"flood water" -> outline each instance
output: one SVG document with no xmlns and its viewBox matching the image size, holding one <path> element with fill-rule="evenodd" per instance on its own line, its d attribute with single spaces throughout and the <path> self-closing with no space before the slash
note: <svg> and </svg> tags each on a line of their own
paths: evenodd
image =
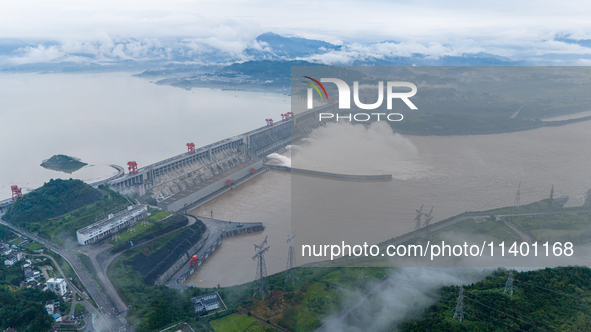
<svg viewBox="0 0 591 332">
<path fill-rule="evenodd" d="M 434 222 L 468 211 L 477 211 L 513 205 L 517 188 L 521 181 L 520 203 L 525 204 L 547 198 L 554 184 L 554 197 L 569 195 L 568 206 L 582 205 L 586 191 L 591 188 L 591 143 L 591 120 L 559 127 L 551 127 L 521 132 L 493 135 L 463 136 L 401 136 L 379 130 L 370 134 L 358 128 L 321 128 L 323 141 L 304 143 L 299 156 L 292 159 L 294 167 L 312 166 L 324 170 L 345 173 L 393 174 L 393 181 L 369 183 L 369 188 L 380 197 L 384 197 L 391 203 L 372 206 L 373 212 L 358 216 L 364 222 L 348 225 L 343 236 L 350 235 L 352 240 L 369 225 L 376 229 L 374 243 L 414 230 L 415 210 L 425 203 L 426 209 L 434 208 Z M 262 221 L 267 227 L 263 233 L 227 239 L 210 260 L 185 283 L 202 287 L 227 286 L 254 280 L 256 273 L 256 263 L 252 259 L 254 252 L 253 244 L 261 242 L 268 235 L 271 248 L 266 256 L 266 264 L 269 274 L 285 270 L 287 256 L 286 236 L 291 232 L 289 198 L 293 181 L 309 181 L 314 183 L 309 190 L 323 191 L 335 181 L 317 178 L 298 179 L 286 173 L 271 170 L 233 192 L 210 202 L 192 212 L 196 215 L 206 215 L 213 209 L 215 217 L 237 221 Z M 346 138 L 357 141 L 369 137 L 374 142 L 384 141 L 381 154 L 371 151 L 362 151 L 361 156 L 373 152 L 375 164 L 361 160 L 358 164 L 338 165 L 338 151 L 327 157 L 325 141 L 330 145 L 331 133 L 346 147 Z M 360 210 L 358 206 L 352 205 L 330 210 L 330 219 L 349 218 Z M 305 243 L 322 243 L 324 233 L 318 231 L 317 238 L 309 233 Z M 310 219 L 319 214 L 328 219 L 324 210 L 320 208 L 308 210 Z M 322 169 L 323 163 L 328 157 L 333 168 Z M 303 239 L 296 236 L 296 246 Z M 323 153 L 314 153 L 317 146 Z"/>
<path fill-rule="evenodd" d="M 10 198 L 10 184 L 33 189 L 51 179 L 77 177 L 93 179 L 109 176 L 115 171 L 108 164 L 125 166 L 128 161 L 136 160 L 140 167 L 185 152 L 187 141 L 201 146 L 263 126 L 267 117 L 278 118 L 290 109 L 289 97 L 273 93 L 231 92 L 207 89 L 186 90 L 153 84 L 146 80 L 132 77 L 130 73 L 103 73 L 99 74 L 0 74 L 0 199 Z M 365 215 L 378 229 L 375 241 L 383 240 L 414 229 L 414 210 L 425 204 L 426 208 L 434 207 L 434 222 L 467 211 L 475 211 L 513 205 L 517 186 L 521 181 L 521 205 L 548 197 L 551 186 L 555 189 L 554 196 L 569 195 L 569 206 L 583 204 L 585 191 L 591 188 L 591 120 L 568 125 L 507 134 L 468 136 L 401 136 L 380 128 L 376 131 L 351 127 L 324 128 L 317 134 L 325 138 L 300 142 L 300 151 L 293 156 L 294 167 L 310 165 L 345 173 L 393 174 L 393 181 L 372 183 L 371 190 L 391 201 L 392 217 L 387 220 Z M 193 211 L 194 215 L 208 215 L 213 210 L 214 218 L 242 222 L 264 222 L 265 232 L 225 239 L 221 247 L 186 283 L 202 287 L 227 286 L 254 280 L 255 275 L 254 246 L 267 236 L 270 249 L 265 257 L 268 274 L 285 270 L 287 255 L 286 237 L 290 233 L 292 176 L 288 173 L 268 171 Z M 358 163 L 338 165 L 334 162 L 344 153 L 335 147 L 329 156 L 333 162 L 329 167 L 323 161 L 324 142 L 340 142 L 345 139 L 360 141 L 368 138 L 381 143 L 376 150 L 346 152 L 358 154 Z M 55 154 L 65 154 L 77 157 L 95 167 L 96 173 L 80 171 L 71 175 L 43 169 L 38 164 Z M 345 214 L 355 213 L 355 205 L 338 212 Z M 313 179 L 320 191 L 323 186 L 325 179 Z M 375 216 L 383 215 L 388 211 L 378 211 Z M 354 235 L 355 227 L 348 230 Z M 303 234 L 295 240 L 302 241 Z"/>
</svg>

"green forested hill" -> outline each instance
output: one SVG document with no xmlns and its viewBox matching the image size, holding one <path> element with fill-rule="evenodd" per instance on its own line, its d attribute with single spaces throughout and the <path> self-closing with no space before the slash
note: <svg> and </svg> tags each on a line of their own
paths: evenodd
<svg viewBox="0 0 591 332">
<path fill-rule="evenodd" d="M 45 302 L 51 300 L 58 300 L 58 297 L 52 292 L 44 292 L 38 289 L 19 288 L 0 285 L 0 331 L 11 327 L 20 332 L 29 332 L 48 331 L 51 327 L 53 320 L 48 314 L 44 306 Z"/>
<path fill-rule="evenodd" d="M 110 214 L 120 211 L 131 204 L 125 197 L 101 185 L 97 190 L 79 180 L 57 180 L 50 180 L 50 181 L 34 191 L 18 199 L 9 209 L 4 219 L 31 232 L 38 232 L 39 235 L 49 239 L 57 245 L 62 245 L 65 238 L 76 236 L 76 230 L 83 228 Z"/>
<path fill-rule="evenodd" d="M 415 332 L 444 331 L 591 331 L 591 269 L 583 267 L 561 267 L 557 268 L 515 273 L 514 292 L 512 296 L 504 292 L 508 271 L 498 271 L 481 282 L 464 287 L 464 319 L 461 323 L 453 318 L 458 296 L 459 286 L 444 287 L 440 289 L 441 297 L 440 301 L 426 310 L 419 320 L 403 323 L 398 330 Z"/>
<path fill-rule="evenodd" d="M 4 218 L 8 221 L 19 226 L 25 227 L 31 224 L 38 223 L 48 218 L 55 217 L 76 209 L 87 204 L 97 201 L 102 195 L 100 191 L 93 188 L 81 181 L 72 179 L 66 180 L 57 179 L 57 180 L 52 179 L 41 187 L 18 199 L 9 209 Z"/>
</svg>

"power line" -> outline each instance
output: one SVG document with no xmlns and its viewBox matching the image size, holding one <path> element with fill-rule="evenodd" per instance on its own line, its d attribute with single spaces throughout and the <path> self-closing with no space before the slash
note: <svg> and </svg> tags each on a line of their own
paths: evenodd
<svg viewBox="0 0 591 332">
<path fill-rule="evenodd" d="M 566 293 L 559 291 L 550 289 L 537 285 L 533 284 L 529 282 L 521 281 L 516 279 L 513 281 L 518 282 L 528 284 L 534 287 L 536 287 L 552 292 L 566 296 L 570 296 L 571 297 L 576 298 L 582 301 L 587 301 L 587 299 L 571 294 Z"/>
<path fill-rule="evenodd" d="M 542 327 L 535 325 L 533 321 L 529 317 L 521 315 L 519 315 L 529 319 L 529 321 L 524 320 L 518 317 L 512 316 L 505 312 L 489 306 L 476 300 L 466 296 L 463 297 L 466 298 L 466 299 L 479 304 L 492 310 L 496 311 L 505 315 L 513 319 L 517 319 L 527 324 L 529 324 L 538 328 L 540 328 L 546 331 L 548 331 L 548 330 Z M 493 302 L 487 301 L 488 302 L 492 303 Z M 545 324 L 543 325 L 547 325 L 549 324 Z"/>
<path fill-rule="evenodd" d="M 292 280 L 292 285 L 295 284 L 295 281 L 297 278 L 294 273 L 294 269 L 296 265 L 296 259 L 292 241 L 295 237 L 296 236 L 295 232 L 287 236 L 288 250 L 288 255 L 286 267 L 285 277 L 285 281 L 287 284 L 288 280 Z"/>
</svg>

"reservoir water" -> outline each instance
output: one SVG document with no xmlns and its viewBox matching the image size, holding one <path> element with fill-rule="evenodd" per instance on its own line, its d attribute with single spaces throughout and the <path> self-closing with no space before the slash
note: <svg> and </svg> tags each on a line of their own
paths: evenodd
<svg viewBox="0 0 591 332">
<path fill-rule="evenodd" d="M 140 167 L 186 151 L 186 143 L 193 142 L 199 147 L 265 125 L 265 118 L 280 118 L 280 114 L 288 112 L 290 107 L 289 97 L 272 93 L 229 92 L 204 88 L 188 90 L 153 84 L 144 79 L 132 77 L 132 73 L 63 74 L 0 73 L 0 200 L 11 197 L 10 186 L 16 184 L 28 191 L 40 186 L 51 178 L 80 178 L 86 180 L 108 177 L 117 172 L 105 165 L 114 164 L 125 167 L 128 161 L 136 161 Z M 69 174 L 47 170 L 39 166 L 43 160 L 57 154 L 63 154 L 76 157 L 97 168 L 91 171 Z"/>
<path fill-rule="evenodd" d="M 42 160 L 59 153 L 75 156 L 92 165 L 103 166 L 110 164 L 124 165 L 134 159 L 141 166 L 184 152 L 188 141 L 200 146 L 262 126 L 266 118 L 278 118 L 290 108 L 289 97 L 273 93 L 231 92 L 207 89 L 186 90 L 153 84 L 125 73 L 97 74 L 0 74 L 0 199 L 9 197 L 11 184 L 34 189 L 53 177 L 70 178 L 69 174 L 53 172 L 39 167 Z M 373 224 L 385 230 L 380 235 L 382 241 L 392 237 L 388 230 L 398 233 L 414 230 L 414 210 L 423 205 L 434 208 L 434 222 L 467 211 L 474 211 L 512 205 L 519 182 L 521 182 L 521 203 L 525 204 L 548 197 L 552 184 L 555 190 L 554 196 L 568 195 L 570 206 L 583 204 L 585 191 L 591 188 L 591 120 L 568 125 L 507 134 L 445 137 L 397 135 L 383 128 L 365 129 L 355 126 L 320 129 L 319 133 L 328 143 L 335 138 L 355 141 L 370 139 L 380 142 L 376 150 L 358 151 L 360 163 L 353 166 L 376 173 L 393 173 L 394 181 L 375 184 L 375 191 L 390 199 L 394 213 L 389 220 L 372 220 Z M 285 270 L 287 255 L 286 237 L 290 232 L 292 178 L 289 173 L 269 171 L 241 185 L 224 195 L 191 212 L 196 215 L 209 215 L 212 210 L 215 218 L 240 222 L 264 222 L 265 232 L 225 239 L 222 245 L 213 255 L 186 283 L 203 287 L 228 286 L 253 280 L 255 276 L 254 243 L 260 243 L 268 234 L 270 249 L 265 257 L 269 274 Z M 302 151 L 292 161 L 301 165 L 322 165 L 320 139 L 300 143 Z M 334 171 L 351 171 L 350 165 Z M 335 148 L 333 158 L 344 152 Z M 104 166 L 105 173 L 113 171 Z M 346 209 L 339 213 L 352 213 Z"/>
</svg>

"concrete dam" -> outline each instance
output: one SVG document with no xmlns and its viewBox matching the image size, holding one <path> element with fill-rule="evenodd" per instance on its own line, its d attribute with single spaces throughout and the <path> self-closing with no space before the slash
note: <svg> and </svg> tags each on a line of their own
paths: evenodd
<svg viewBox="0 0 591 332">
<path fill-rule="evenodd" d="M 184 153 L 153 164 L 138 168 L 135 162 L 128 162 L 129 172 L 108 182 L 110 187 L 118 191 L 127 192 L 131 191 L 140 196 L 149 195 L 157 200 L 160 208 L 170 211 L 179 211 L 188 209 L 197 203 L 205 201 L 264 170 L 262 159 L 271 153 L 275 152 L 300 139 L 319 126 L 318 112 L 336 112 L 337 103 L 331 103 L 297 114 L 283 114 L 283 120 L 277 122 L 269 121 L 266 126 L 198 148 L 192 143 L 187 143 L 188 151 Z"/>
</svg>

